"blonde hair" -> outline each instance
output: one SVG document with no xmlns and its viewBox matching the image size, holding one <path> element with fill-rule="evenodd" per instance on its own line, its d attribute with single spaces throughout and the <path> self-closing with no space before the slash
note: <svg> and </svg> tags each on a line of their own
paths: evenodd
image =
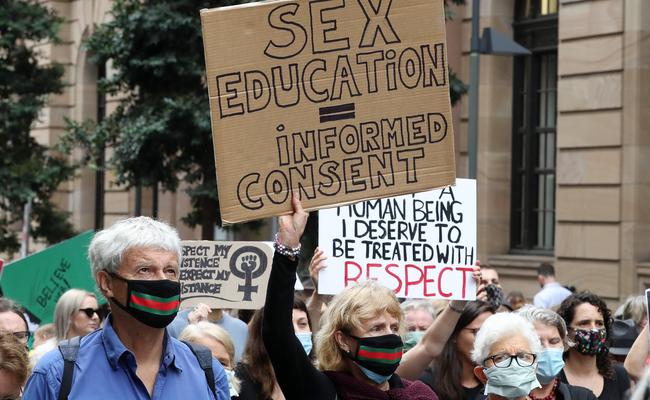
<svg viewBox="0 0 650 400">
<path fill-rule="evenodd" d="M 229 356 L 232 364 L 234 365 L 235 361 L 235 346 L 228 332 L 219 326 L 213 323 L 205 321 L 202 321 L 195 324 L 188 325 L 181 333 L 178 339 L 195 343 L 198 338 L 210 338 L 222 344 Z"/>
<path fill-rule="evenodd" d="M 58 341 L 66 339 L 71 325 L 72 317 L 79 309 L 84 300 L 88 297 L 96 298 L 94 294 L 84 290 L 78 289 L 68 289 L 58 300 L 55 307 L 54 316 L 54 321 L 56 328 L 56 336 Z"/>
<path fill-rule="evenodd" d="M 230 335 L 226 330 L 215 324 L 205 321 L 201 321 L 197 323 L 188 325 L 180 334 L 178 339 L 182 341 L 186 341 L 194 343 L 200 338 L 210 338 L 222 344 L 229 356 L 231 365 L 231 369 L 234 369 L 235 363 L 235 347 Z M 229 385 L 237 392 L 239 392 L 241 384 L 238 378 L 233 377 L 229 379 Z"/>
<path fill-rule="evenodd" d="M 0 370 L 4 371 L 9 374 L 13 375 L 16 381 L 16 389 L 19 390 L 23 385 L 29 376 L 30 372 L 28 357 L 27 352 L 24 345 L 15 338 L 12 333 L 8 332 L 0 331 Z"/>
<path fill-rule="evenodd" d="M 37 338 L 43 342 L 51 338 L 56 337 L 56 328 L 54 323 L 47 323 L 49 324 L 40 325 L 34 333 L 35 340 Z"/>
<path fill-rule="evenodd" d="M 357 285 L 349 287 L 334 297 L 323 317 L 323 325 L 317 335 L 316 346 L 316 354 L 319 361 L 319 367 L 323 370 L 342 371 L 346 370 L 345 356 L 335 339 L 335 333 L 339 330 L 349 335 L 354 329 L 363 330 L 363 323 L 386 312 L 398 319 L 402 331 L 403 317 L 400 305 L 394 293 L 389 289 L 373 280 L 369 280 Z"/>
<path fill-rule="evenodd" d="M 632 296 L 628 297 L 624 304 L 619 308 L 621 309 L 620 318 L 624 320 L 630 319 L 634 320 L 637 327 L 641 328 L 643 320 L 647 318 L 647 306 L 645 296 L 642 295 L 638 296 Z"/>
</svg>

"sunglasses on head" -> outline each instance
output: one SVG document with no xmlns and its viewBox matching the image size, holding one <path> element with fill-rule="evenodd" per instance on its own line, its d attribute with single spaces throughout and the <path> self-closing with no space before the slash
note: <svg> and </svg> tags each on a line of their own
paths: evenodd
<svg viewBox="0 0 650 400">
<path fill-rule="evenodd" d="M 100 309 L 94 309 L 89 307 L 89 308 L 78 309 L 81 311 L 85 313 L 88 318 L 92 318 L 94 314 L 97 314 L 98 318 L 102 319 L 101 318 Z"/>
</svg>

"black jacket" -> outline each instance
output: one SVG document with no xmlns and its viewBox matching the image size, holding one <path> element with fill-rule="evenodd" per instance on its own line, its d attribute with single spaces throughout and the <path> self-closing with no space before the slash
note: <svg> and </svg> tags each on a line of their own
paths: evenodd
<svg viewBox="0 0 650 400">
<path fill-rule="evenodd" d="M 315 368 L 306 354 L 300 342 L 295 335 L 292 320 L 294 293 L 294 286 L 296 277 L 297 261 L 292 261 L 288 257 L 275 253 L 268 285 L 262 325 L 262 335 L 266 349 L 274 369 L 277 381 L 284 395 L 287 400 L 334 400 L 337 396 L 335 386 L 327 376 Z"/>
<path fill-rule="evenodd" d="M 597 399 L 593 392 L 588 389 L 581 387 L 576 386 L 572 386 L 564 382 L 560 382 L 557 391 L 556 400 L 595 400 Z"/>
</svg>

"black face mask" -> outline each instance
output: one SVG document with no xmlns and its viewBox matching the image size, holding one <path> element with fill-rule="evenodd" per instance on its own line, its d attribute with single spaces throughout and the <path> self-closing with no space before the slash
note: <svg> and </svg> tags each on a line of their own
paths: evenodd
<svg viewBox="0 0 650 400">
<path fill-rule="evenodd" d="M 492 284 L 487 284 L 485 288 L 487 296 L 487 301 L 494 309 L 498 309 L 504 302 L 504 295 L 503 291 L 499 286 Z"/>
<path fill-rule="evenodd" d="M 354 355 L 350 354 L 350 358 L 360 366 L 374 373 L 387 378 L 393 374 L 399 365 L 402 356 L 403 344 L 401 337 L 395 334 L 372 337 L 358 337 L 347 335 L 357 340 L 357 349 Z"/>
<path fill-rule="evenodd" d="M 180 303 L 180 282 L 169 280 L 128 280 L 114 273 L 109 274 L 116 279 L 121 280 L 127 283 L 127 304 L 123 305 L 114 298 L 111 299 L 117 306 L 142 323 L 153 328 L 164 328 L 172 322 L 178 311 Z"/>
</svg>

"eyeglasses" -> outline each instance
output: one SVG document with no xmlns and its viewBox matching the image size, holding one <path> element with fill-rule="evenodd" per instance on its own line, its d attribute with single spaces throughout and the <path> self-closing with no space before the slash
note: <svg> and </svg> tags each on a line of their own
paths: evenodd
<svg viewBox="0 0 650 400">
<path fill-rule="evenodd" d="M 523 352 L 521 352 L 514 355 L 503 353 L 497 354 L 486 358 L 483 362 L 484 365 L 487 360 L 492 360 L 495 366 L 499 368 L 508 368 L 512 363 L 512 359 L 516 360 L 517 364 L 522 367 L 529 367 L 533 365 L 535 361 L 537 356 L 535 354 Z"/>
<path fill-rule="evenodd" d="M 28 331 L 17 331 L 19 332 L 14 332 L 12 333 L 16 339 L 17 339 L 22 342 L 26 342 L 28 340 L 30 336 L 30 332 Z"/>
<path fill-rule="evenodd" d="M 97 314 L 98 318 L 101 319 L 100 309 L 86 308 L 82 309 L 79 309 L 79 311 L 84 312 L 88 318 L 92 318 L 94 314 Z"/>
</svg>

